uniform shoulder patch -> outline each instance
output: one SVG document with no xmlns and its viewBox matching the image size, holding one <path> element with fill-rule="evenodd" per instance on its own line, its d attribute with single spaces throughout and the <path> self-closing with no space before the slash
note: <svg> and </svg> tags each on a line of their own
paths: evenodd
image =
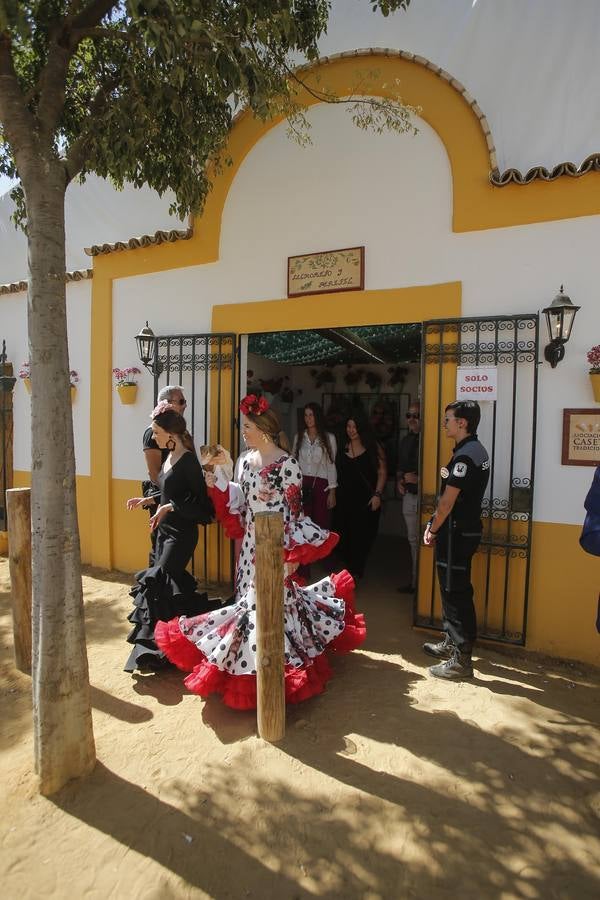
<svg viewBox="0 0 600 900">
<path fill-rule="evenodd" d="M 448 468 L 444 467 L 443 466 L 440 470 L 440 475 L 442 479 L 446 479 L 448 478 L 450 473 L 449 472 Z"/>
<path fill-rule="evenodd" d="M 489 469 L 490 465 L 489 459 L 486 460 L 485 459 L 481 466 L 482 470 L 486 470 Z"/>
<path fill-rule="evenodd" d="M 464 462 L 457 462 L 454 466 L 452 471 L 452 475 L 459 478 L 465 476 L 467 472 L 467 464 Z"/>
</svg>

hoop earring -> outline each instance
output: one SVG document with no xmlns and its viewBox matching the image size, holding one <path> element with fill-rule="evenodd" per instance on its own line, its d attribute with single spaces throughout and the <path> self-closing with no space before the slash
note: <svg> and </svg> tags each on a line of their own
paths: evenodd
<svg viewBox="0 0 600 900">
<path fill-rule="evenodd" d="M 175 440 L 171 437 L 167 441 L 166 445 L 166 449 L 170 450 L 168 451 L 172 451 L 176 448 L 176 444 Z"/>
<path fill-rule="evenodd" d="M 268 435 L 264 432 L 263 431 L 262 439 L 265 443 L 269 442 L 269 439 Z"/>
</svg>

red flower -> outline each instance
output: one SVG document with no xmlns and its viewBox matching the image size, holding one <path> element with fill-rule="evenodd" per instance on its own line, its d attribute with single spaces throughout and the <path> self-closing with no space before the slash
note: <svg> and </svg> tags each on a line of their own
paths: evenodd
<svg viewBox="0 0 600 900">
<path fill-rule="evenodd" d="M 254 394 L 250 394 L 245 396 L 240 403 L 240 411 L 245 415 L 251 414 L 260 416 L 264 412 L 269 409 L 268 401 L 263 396 L 258 397 Z"/>
<path fill-rule="evenodd" d="M 285 491 L 285 494 L 288 505 L 294 517 L 298 517 L 301 513 L 302 509 L 302 495 L 300 486 L 295 484 L 287 487 Z"/>
</svg>

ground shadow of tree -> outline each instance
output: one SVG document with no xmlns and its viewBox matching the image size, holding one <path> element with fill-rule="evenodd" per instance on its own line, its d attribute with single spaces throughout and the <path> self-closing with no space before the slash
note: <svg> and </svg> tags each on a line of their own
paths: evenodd
<svg viewBox="0 0 600 900">
<path fill-rule="evenodd" d="M 413 703 L 411 694 L 419 678 L 387 662 L 356 653 L 340 662 L 339 694 L 350 681 L 353 701 L 336 710 L 335 687 L 328 703 L 314 701 L 309 714 L 291 725 L 280 748 L 297 760 L 328 775 L 334 781 L 394 805 L 415 817 L 429 853 L 432 872 L 452 872 L 453 885 L 460 885 L 461 894 L 469 880 L 477 886 L 469 896 L 522 896 L 532 898 L 597 896 L 600 885 L 590 849 L 592 845 L 599 851 L 597 806 L 600 790 L 597 764 L 600 747 L 597 731 L 564 711 L 560 724 L 547 724 L 532 717 L 530 737 L 523 746 L 523 731 L 506 724 L 493 733 L 480 729 L 475 721 L 466 721 L 449 709 L 423 711 Z M 456 787 L 453 795 L 435 790 L 435 776 L 426 786 L 416 783 L 418 766 L 413 771 L 375 771 L 361 760 L 360 744 L 401 745 L 416 759 L 452 774 Z M 581 848 L 576 852 L 561 848 L 561 839 L 550 839 L 550 833 L 569 835 Z M 398 686 L 395 699 L 389 685 Z M 428 896 L 422 885 L 418 896 Z M 577 724 L 577 733 L 569 732 Z"/>
</svg>

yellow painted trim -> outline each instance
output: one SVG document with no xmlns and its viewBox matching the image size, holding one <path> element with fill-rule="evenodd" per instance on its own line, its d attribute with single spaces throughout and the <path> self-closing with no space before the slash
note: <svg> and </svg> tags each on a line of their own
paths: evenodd
<svg viewBox="0 0 600 900">
<path fill-rule="evenodd" d="M 111 525 L 112 433 L 112 281 L 103 270 L 102 275 L 93 279 L 92 288 L 90 341 L 90 450 L 91 494 L 93 498 L 95 521 L 90 552 L 91 565 L 107 568 L 112 568 Z"/>
<path fill-rule="evenodd" d="M 347 293 L 314 295 L 296 299 L 285 299 L 217 305 L 213 306 L 212 327 L 215 332 L 253 333 L 378 324 L 409 323 L 438 318 L 461 316 L 461 282 L 450 282 L 442 284 L 379 290 L 358 291 Z"/>
<path fill-rule="evenodd" d="M 597 558 L 585 553 L 578 544 L 582 526 L 540 522 L 533 522 L 533 531 L 527 637 L 526 648 L 550 655 L 600 665 L 600 636 L 595 627 L 600 582 Z"/>
</svg>

